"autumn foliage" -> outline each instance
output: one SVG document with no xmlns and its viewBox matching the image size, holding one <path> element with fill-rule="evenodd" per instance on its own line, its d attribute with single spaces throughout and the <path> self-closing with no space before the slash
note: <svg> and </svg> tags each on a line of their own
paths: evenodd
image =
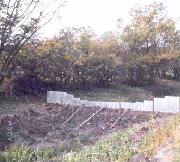
<svg viewBox="0 0 180 162">
<path fill-rule="evenodd" d="M 133 8 L 131 12 L 132 21 L 124 27 L 119 29 L 119 33 L 107 32 L 100 36 L 95 35 L 92 29 L 88 28 L 70 28 L 62 29 L 59 34 L 52 38 L 44 40 L 41 40 L 34 38 L 29 41 L 22 47 L 13 63 L 14 68 L 10 70 L 9 74 L 6 80 L 8 80 L 8 85 L 5 89 L 17 94 L 26 93 L 32 94 L 48 90 L 60 90 L 89 89 L 93 87 L 107 87 L 113 84 L 125 84 L 131 86 L 143 86 L 151 84 L 154 84 L 157 78 L 180 79 L 180 32 L 176 27 L 176 23 L 173 19 L 168 17 L 166 13 L 166 9 L 162 3 L 154 3 L 143 8 Z"/>
</svg>

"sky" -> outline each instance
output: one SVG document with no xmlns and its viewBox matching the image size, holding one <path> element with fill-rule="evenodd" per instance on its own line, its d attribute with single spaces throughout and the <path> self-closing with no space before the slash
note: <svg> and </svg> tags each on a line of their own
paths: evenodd
<svg viewBox="0 0 180 162">
<path fill-rule="evenodd" d="M 58 33 L 62 28 L 68 27 L 72 27 L 89 26 L 93 29 L 96 34 L 102 34 L 107 31 L 117 31 L 117 19 L 121 19 L 123 23 L 127 23 L 131 20 L 130 19 L 129 13 L 130 9 L 135 7 L 138 5 L 143 6 L 149 4 L 153 2 L 162 2 L 167 6 L 168 14 L 169 16 L 174 18 L 178 22 L 177 26 L 180 30 L 180 0 L 145 0 L 67 0 L 67 1 L 66 5 L 62 8 L 60 13 L 60 17 L 56 18 L 50 23 L 43 28 L 42 32 L 42 36 L 45 37 L 51 37 Z M 58 2 L 61 0 L 47 0 L 51 3 L 51 7 L 56 7 Z"/>
</svg>

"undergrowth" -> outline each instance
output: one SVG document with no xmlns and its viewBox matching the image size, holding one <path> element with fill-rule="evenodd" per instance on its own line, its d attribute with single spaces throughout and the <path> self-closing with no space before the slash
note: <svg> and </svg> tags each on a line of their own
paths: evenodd
<svg viewBox="0 0 180 162">
<path fill-rule="evenodd" d="M 0 154 L 0 161 L 3 162 L 62 162 L 126 162 L 131 161 L 134 156 L 139 154 L 145 156 L 148 160 L 153 156 L 157 149 L 166 139 L 170 137 L 174 137 L 174 133 L 176 129 L 176 127 L 180 125 L 180 117 L 177 116 L 165 121 L 166 122 L 161 122 L 161 120 L 152 120 L 148 122 L 141 124 L 137 124 L 132 127 L 120 132 L 114 133 L 108 136 L 103 138 L 93 146 L 87 146 L 79 152 L 72 152 L 59 156 L 58 152 L 61 149 L 53 148 L 48 148 L 41 150 L 35 150 L 35 151 L 31 149 L 27 146 L 21 145 L 23 146 L 16 146 L 12 148 L 6 152 Z M 149 128 L 143 134 L 143 136 L 139 136 L 144 128 Z"/>
<path fill-rule="evenodd" d="M 140 125 L 136 125 L 132 128 L 125 130 L 127 131 L 116 133 L 105 138 L 96 143 L 94 146 L 89 146 L 87 147 L 79 153 L 75 152 L 70 153 L 59 159 L 57 158 L 56 157 L 55 161 L 60 160 L 58 161 L 69 162 L 104 162 L 126 162 L 131 161 L 132 158 L 136 155 L 140 154 L 144 155 L 147 159 L 149 159 L 153 156 L 156 151 L 156 150 L 163 142 L 165 140 L 170 137 L 174 137 L 174 132 L 177 126 L 180 125 L 180 117 L 176 115 L 176 117 L 172 119 L 172 118 L 163 123 L 158 122 L 154 120 L 152 120 L 145 126 L 149 128 L 149 129 L 143 139 L 141 139 L 137 140 L 138 133 L 141 131 L 144 126 Z"/>
</svg>

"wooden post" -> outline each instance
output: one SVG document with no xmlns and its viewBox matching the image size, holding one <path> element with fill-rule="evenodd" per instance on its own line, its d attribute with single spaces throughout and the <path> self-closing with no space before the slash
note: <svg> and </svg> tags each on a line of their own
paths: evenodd
<svg viewBox="0 0 180 162">
<path fill-rule="evenodd" d="M 101 108 L 91 115 L 89 118 L 79 125 L 76 129 L 78 129 L 84 125 L 86 123 L 92 118 L 99 112 L 103 109 L 105 108 L 103 107 Z"/>
<path fill-rule="evenodd" d="M 153 101 L 153 111 L 152 109 L 153 113 L 153 119 L 155 115 L 154 102 L 154 98 Z"/>
<path fill-rule="evenodd" d="M 130 112 L 130 109 L 126 109 L 120 117 L 112 124 L 110 128 L 114 127 L 114 125 L 126 114 L 129 110 Z"/>
<path fill-rule="evenodd" d="M 180 95 L 179 97 L 179 114 L 180 112 Z"/>
<path fill-rule="evenodd" d="M 65 126 L 65 124 L 69 122 L 83 107 L 84 109 L 84 106 L 82 106 L 76 110 L 66 121 L 62 124 L 61 128 Z"/>
</svg>

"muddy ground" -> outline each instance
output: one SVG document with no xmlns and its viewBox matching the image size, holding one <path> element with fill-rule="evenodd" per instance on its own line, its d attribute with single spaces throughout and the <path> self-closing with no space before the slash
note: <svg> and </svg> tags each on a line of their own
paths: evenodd
<svg viewBox="0 0 180 162">
<path fill-rule="evenodd" d="M 100 138 L 108 134 L 125 128 L 130 127 L 135 124 L 147 121 L 152 118 L 152 112 L 140 112 L 130 111 L 126 112 L 122 118 L 111 128 L 112 124 L 116 121 L 118 117 L 122 115 L 125 110 L 121 109 L 117 110 L 113 109 L 103 109 L 81 127 L 77 129 L 80 125 L 94 113 L 99 109 L 98 107 L 88 108 L 84 107 L 69 121 L 63 126 L 62 126 L 65 121 L 75 112 L 80 108 L 78 107 L 63 106 L 56 104 L 38 104 L 33 108 L 27 106 L 24 110 L 21 111 L 19 110 L 12 114 L 3 116 L 0 119 L 0 152 L 8 148 L 14 144 L 25 144 L 29 145 L 34 148 L 43 148 L 52 146 L 55 147 L 62 147 L 62 151 L 69 151 L 85 145 L 93 144 L 95 142 Z M 160 113 L 156 115 L 156 118 L 163 118 L 168 116 L 171 114 L 160 114 Z"/>
</svg>

